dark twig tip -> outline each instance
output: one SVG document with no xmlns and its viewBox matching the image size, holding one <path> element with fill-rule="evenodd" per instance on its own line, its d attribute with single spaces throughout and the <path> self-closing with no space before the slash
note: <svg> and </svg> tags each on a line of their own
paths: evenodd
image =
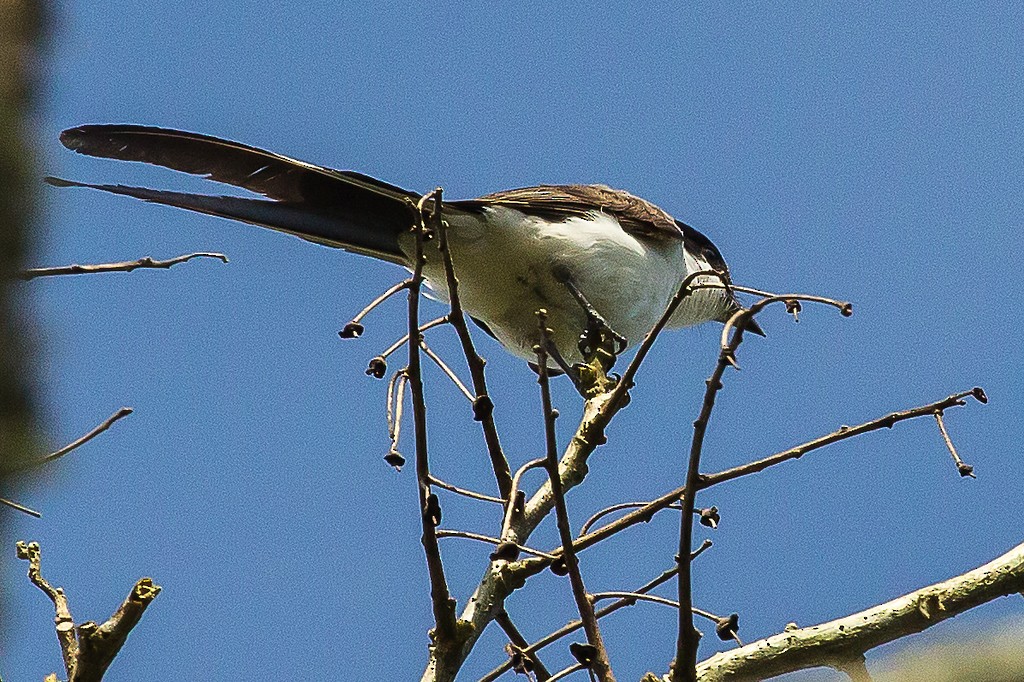
<svg viewBox="0 0 1024 682">
<path fill-rule="evenodd" d="M 401 471 L 402 466 L 404 466 L 407 459 L 396 450 L 391 450 L 384 457 L 385 462 L 391 466 L 397 471 Z"/>
<path fill-rule="evenodd" d="M 514 561 L 520 556 L 520 547 L 515 543 L 506 541 L 498 544 L 494 552 L 490 554 L 489 559 L 493 561 L 497 560 Z"/>
<path fill-rule="evenodd" d="M 720 618 L 716 621 L 716 633 L 720 640 L 727 641 L 734 639 L 738 631 L 738 613 L 733 613 L 728 616 Z"/>
<path fill-rule="evenodd" d="M 427 498 L 424 513 L 424 518 L 435 527 L 439 526 L 442 518 L 441 508 L 438 496 L 432 492 Z"/>
<path fill-rule="evenodd" d="M 382 356 L 376 356 L 369 361 L 368 366 L 365 372 L 367 375 L 379 379 L 383 378 L 386 374 L 387 370 L 387 362 Z"/>
<path fill-rule="evenodd" d="M 700 524 L 716 530 L 721 519 L 718 508 L 712 505 L 712 507 L 699 510 L 699 520 Z"/>
<path fill-rule="evenodd" d="M 853 307 L 852 303 L 848 302 L 844 302 L 840 307 L 840 312 L 842 316 L 847 317 L 852 316 L 853 312 Z"/>
<path fill-rule="evenodd" d="M 974 467 L 971 465 L 966 463 L 960 462 L 957 466 L 958 471 L 961 477 L 967 477 L 976 478 L 974 471 Z"/>
<path fill-rule="evenodd" d="M 344 339 L 359 338 L 365 330 L 364 326 L 362 324 L 355 322 L 350 322 L 339 332 L 339 336 Z"/>
<path fill-rule="evenodd" d="M 593 644 L 574 642 L 569 645 L 570 654 L 583 666 L 589 668 L 593 663 L 597 655 L 597 649 Z"/>
<path fill-rule="evenodd" d="M 974 387 L 971 392 L 972 396 L 979 402 L 983 404 L 987 404 L 989 400 L 984 390 L 980 387 Z"/>
<path fill-rule="evenodd" d="M 568 568 L 563 558 L 560 558 L 555 561 L 551 563 L 550 568 L 551 572 L 559 576 L 564 576 L 568 574 Z"/>
<path fill-rule="evenodd" d="M 473 417 L 474 421 L 481 422 L 487 419 L 492 415 L 494 406 L 490 397 L 486 395 L 478 395 L 473 401 L 472 405 Z"/>
</svg>

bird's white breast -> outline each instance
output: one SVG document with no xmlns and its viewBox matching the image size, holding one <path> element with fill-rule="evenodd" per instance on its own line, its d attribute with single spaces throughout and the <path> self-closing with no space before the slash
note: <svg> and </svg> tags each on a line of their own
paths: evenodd
<svg viewBox="0 0 1024 682">
<path fill-rule="evenodd" d="M 639 342 L 659 317 L 689 269 L 682 242 L 642 240 L 624 231 L 613 216 L 597 212 L 556 222 L 525 214 L 505 206 L 488 207 L 480 214 L 458 213 L 448 217 L 448 232 L 453 261 L 460 284 L 460 298 L 466 312 L 486 323 L 507 349 L 526 360 L 533 360 L 538 327 L 535 312 L 545 307 L 558 349 L 570 363 L 582 360 L 576 343 L 587 321 L 580 306 L 552 273 L 558 266 L 566 268 L 577 287 L 616 332 L 625 336 L 631 346 Z M 434 241 L 427 248 L 424 272 L 432 289 L 443 299 L 447 299 L 444 271 Z M 680 325 L 711 319 L 672 320 Z M 408 253 L 412 244 L 411 235 L 401 244 Z M 700 317 L 699 310 L 689 316 Z"/>
</svg>

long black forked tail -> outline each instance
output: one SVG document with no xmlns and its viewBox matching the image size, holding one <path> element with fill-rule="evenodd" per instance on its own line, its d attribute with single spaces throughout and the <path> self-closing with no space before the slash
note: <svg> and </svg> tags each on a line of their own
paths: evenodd
<svg viewBox="0 0 1024 682">
<path fill-rule="evenodd" d="M 267 227 L 319 243 L 403 264 L 405 259 L 398 246 L 398 235 L 412 226 L 414 193 L 358 173 L 329 169 L 242 144 L 195 133 L 135 125 L 89 125 L 66 130 L 60 135 L 62 144 L 74 151 L 91 156 L 148 163 L 201 176 L 263 195 L 266 200 L 174 192 L 118 185 L 95 184 L 47 178 L 55 186 L 87 187 Z"/>
</svg>

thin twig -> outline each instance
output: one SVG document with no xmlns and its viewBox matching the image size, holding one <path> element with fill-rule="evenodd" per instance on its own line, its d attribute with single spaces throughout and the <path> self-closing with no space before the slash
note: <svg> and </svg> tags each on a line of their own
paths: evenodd
<svg viewBox="0 0 1024 682">
<path fill-rule="evenodd" d="M 589 644 L 595 648 L 594 656 L 589 668 L 602 682 L 615 682 L 593 606 L 582 578 L 577 557 L 573 549 L 573 537 L 560 475 L 555 426 L 556 412 L 552 409 L 547 363 L 548 358 L 547 349 L 550 338 L 550 332 L 547 327 L 547 312 L 542 309 L 537 312 L 540 334 L 540 342 L 536 348 L 538 371 L 538 381 L 540 385 L 545 433 L 547 468 L 554 500 L 556 519 L 563 550 L 562 559 L 568 573 L 573 594 Z"/>
<path fill-rule="evenodd" d="M 399 470 L 405 464 L 405 459 L 398 449 L 404 405 L 404 397 L 405 389 L 408 384 L 408 372 L 404 369 L 395 373 L 389 382 L 387 396 L 387 418 L 390 443 L 389 453 L 384 457 L 387 462 Z"/>
<path fill-rule="evenodd" d="M 666 307 L 658 321 L 646 335 L 636 353 L 613 390 L 611 399 L 606 404 L 606 411 L 618 410 L 626 394 L 633 384 L 633 380 L 640 366 L 676 310 L 686 297 L 692 293 L 694 282 L 701 277 L 718 277 L 722 282 L 727 282 L 725 274 L 712 270 L 694 272 L 686 276 L 680 284 L 675 294 Z"/>
<path fill-rule="evenodd" d="M 41 513 L 28 507 L 11 500 L 4 498 L 0 498 L 0 504 L 1 504 L 36 518 L 41 518 Z"/>
<path fill-rule="evenodd" d="M 615 504 L 598 511 L 588 519 L 581 528 L 580 532 L 580 536 L 586 535 L 595 523 L 606 516 L 613 513 L 627 509 L 633 509 L 646 507 L 650 502 L 629 502 L 623 503 Z M 681 504 L 671 504 L 664 508 L 682 509 Z"/>
<path fill-rule="evenodd" d="M 441 214 L 441 204 L 437 201 L 436 208 L 435 221 L 438 237 L 438 246 L 445 272 L 449 303 L 451 308 L 449 319 L 458 336 L 469 368 L 476 397 L 470 397 L 473 402 L 474 419 L 480 421 L 500 496 L 510 501 L 511 479 L 510 465 L 503 452 L 493 417 L 493 403 L 488 393 L 485 375 L 485 361 L 476 351 L 468 328 L 458 292 L 459 283 L 457 278 L 447 237 L 447 225 Z"/>
<path fill-rule="evenodd" d="M 537 651 L 582 628 L 582 620 L 574 620 L 555 631 L 543 637 L 524 649 L 525 654 Z M 645 594 L 672 579 L 678 573 L 678 565 L 666 571 L 633 592 L 639 594 Z M 635 605 L 637 600 L 631 597 L 627 597 L 616 601 L 609 605 L 595 611 L 595 616 L 599 619 L 623 608 Z M 506 661 L 481 678 L 479 682 L 493 682 L 502 674 L 512 667 L 511 661 Z M 711 540 L 706 540 L 693 554 L 694 559 L 712 546 Z"/>
<path fill-rule="evenodd" d="M 462 382 L 455 373 L 434 351 L 427 346 L 425 342 L 421 338 L 420 346 L 424 353 L 430 358 L 467 398 L 471 402 L 475 399 L 468 389 Z"/>
<path fill-rule="evenodd" d="M 415 464 L 418 486 L 422 534 L 421 538 L 426 558 L 435 626 L 434 635 L 437 648 L 444 650 L 455 646 L 456 632 L 455 603 L 449 592 L 440 555 L 436 527 L 439 520 L 436 498 L 431 492 L 427 442 L 426 412 L 420 356 L 419 296 L 423 280 L 423 245 L 426 228 L 425 205 L 432 197 L 437 207 L 435 217 L 439 219 L 441 188 L 420 198 L 418 206 L 418 220 L 415 226 L 415 248 L 413 270 L 408 289 L 408 336 L 409 362 L 407 374 L 412 399 L 415 437 Z"/>
<path fill-rule="evenodd" d="M 107 430 L 116 422 L 132 413 L 134 409 L 127 407 L 122 407 L 116 412 L 83 436 L 68 444 L 54 452 L 47 455 L 37 460 L 28 462 L 19 468 L 32 468 L 57 460 L 93 439 Z"/>
<path fill-rule="evenodd" d="M 587 667 L 580 663 L 576 663 L 564 669 L 559 671 L 547 678 L 547 682 L 556 682 L 567 677 L 571 674 L 582 671 L 587 670 Z"/>
<path fill-rule="evenodd" d="M 800 300 L 836 306 L 845 317 L 853 312 L 850 304 L 823 297 L 795 294 L 763 298 L 748 309 L 735 312 L 724 326 L 719 356 L 712 374 L 708 380 L 700 412 L 693 425 L 693 432 L 686 470 L 685 489 L 680 499 L 683 509 L 692 509 L 700 478 L 699 468 L 704 439 L 717 394 L 722 389 L 722 378 L 728 366 L 736 366 L 735 353 L 742 341 L 746 323 L 767 306 L 775 302 Z M 693 624 L 690 549 L 692 545 L 693 514 L 682 513 L 680 525 L 678 559 L 680 566 L 678 577 L 678 601 L 680 605 L 675 659 L 671 669 L 671 682 L 696 682 L 697 652 L 700 636 Z M 729 331 L 735 327 L 730 339 Z"/>
<path fill-rule="evenodd" d="M 495 614 L 494 620 L 505 633 L 514 649 L 510 650 L 510 656 L 513 651 L 522 655 L 532 664 L 533 670 L 539 679 L 546 680 L 550 678 L 551 674 L 535 652 L 526 652 L 528 642 L 515 625 L 505 610 L 501 610 Z"/>
<path fill-rule="evenodd" d="M 973 466 L 964 462 L 959 455 L 949 435 L 944 423 L 943 414 L 941 410 L 937 410 L 933 413 L 942 437 L 954 461 L 958 471 L 962 477 L 969 476 L 975 478 L 974 470 Z"/>
<path fill-rule="evenodd" d="M 390 297 L 409 286 L 409 280 L 403 280 L 390 287 L 384 292 L 377 297 L 361 310 L 338 334 L 343 338 L 357 338 L 363 333 L 364 328 L 361 322 L 364 317 Z"/>
<path fill-rule="evenodd" d="M 438 538 L 458 538 L 474 540 L 497 546 L 503 544 L 500 539 L 485 535 L 466 531 L 447 529 L 439 529 L 435 532 Z M 528 547 L 524 545 L 516 544 L 516 547 L 522 552 L 550 560 L 556 560 L 558 557 L 546 552 Z"/>
<path fill-rule="evenodd" d="M 527 462 L 518 469 L 513 476 L 510 491 L 512 498 L 511 503 L 506 506 L 501 533 L 503 540 L 507 538 L 517 513 L 522 513 L 522 509 L 519 508 L 518 502 L 515 498 L 520 495 L 520 482 L 523 475 L 530 469 L 544 467 L 547 462 L 546 457 L 541 457 Z"/>
<path fill-rule="evenodd" d="M 396 340 L 377 356 L 385 360 L 408 343 L 409 339 L 408 332 Z M 440 325 L 448 322 L 447 316 L 441 316 L 422 324 L 419 328 L 420 333 Z"/>
<path fill-rule="evenodd" d="M 454 493 L 470 498 L 485 501 L 492 502 L 504 505 L 506 500 L 455 486 L 442 480 L 431 474 L 429 479 L 431 484 Z"/>
<path fill-rule="evenodd" d="M 41 277 L 119 272 L 128 272 L 138 269 L 166 269 L 178 264 L 197 258 L 215 258 L 227 264 L 228 259 L 225 255 L 218 253 L 199 252 L 187 254 L 166 260 L 156 260 L 148 256 L 132 261 L 112 263 L 62 266 L 58 267 L 26 269 L 16 273 L 14 278 L 26 281 Z"/>
</svg>

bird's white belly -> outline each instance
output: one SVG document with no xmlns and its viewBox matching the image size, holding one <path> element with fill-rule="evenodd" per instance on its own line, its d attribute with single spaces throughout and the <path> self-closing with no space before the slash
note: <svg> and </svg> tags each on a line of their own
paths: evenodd
<svg viewBox="0 0 1024 682">
<path fill-rule="evenodd" d="M 586 316 L 565 285 L 551 274 L 560 266 L 566 268 L 577 288 L 618 334 L 624 335 L 631 346 L 639 342 L 660 316 L 687 271 L 681 242 L 641 241 L 624 231 L 613 217 L 598 213 L 554 223 L 505 207 L 486 208 L 486 218 L 468 213 L 449 216 L 448 235 L 463 308 L 472 316 L 485 322 L 501 343 L 517 356 L 531 361 L 535 359 L 533 348 L 538 338 L 537 309 L 548 310 L 548 323 L 559 351 L 571 363 L 582 360 L 577 341 L 586 324 Z M 427 245 L 424 273 L 430 285 L 440 298 L 447 300 L 444 271 L 434 240 Z M 403 240 L 402 249 L 411 252 L 412 235 Z"/>
</svg>

